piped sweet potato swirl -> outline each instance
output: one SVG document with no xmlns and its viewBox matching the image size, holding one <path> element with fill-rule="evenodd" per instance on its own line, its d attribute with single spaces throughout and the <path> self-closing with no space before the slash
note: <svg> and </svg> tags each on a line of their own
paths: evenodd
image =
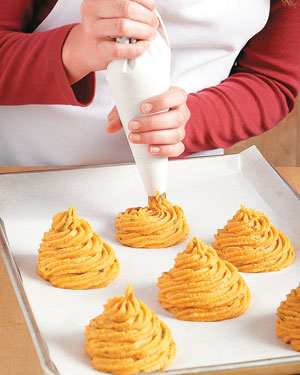
<svg viewBox="0 0 300 375">
<path fill-rule="evenodd" d="M 136 299 L 132 287 L 128 285 L 125 296 L 116 297 L 109 299 L 106 305 L 104 305 L 104 313 L 89 322 L 91 323 L 86 327 L 86 350 L 92 361 L 92 365 L 98 370 L 109 373 L 118 374 L 130 374 L 150 372 L 161 370 L 167 368 L 172 362 L 176 354 L 176 347 L 170 330 L 163 322 L 159 320 L 155 313 L 140 300 Z"/>
<path fill-rule="evenodd" d="M 287 296 L 286 300 L 281 302 L 281 303 L 277 310 L 277 314 L 278 318 L 276 322 L 276 332 L 277 336 L 281 338 L 285 343 L 290 343 L 295 351 L 300 352 L 300 283 L 297 288 L 292 290 Z"/>
<path fill-rule="evenodd" d="M 183 252 L 179 253 L 176 258 L 174 267 L 169 272 L 164 272 L 158 280 L 159 294 L 159 300 L 163 307 L 173 313 L 176 318 L 181 320 L 196 321 L 216 321 L 238 317 L 246 311 L 250 305 L 251 295 L 248 287 L 235 266 L 228 262 L 221 260 L 218 256 L 215 250 L 205 244 L 194 237 Z"/>
<path fill-rule="evenodd" d="M 39 275 L 56 287 L 71 289 L 83 289 L 98 288 L 106 286 L 118 276 L 120 271 L 120 267 L 118 261 L 115 257 L 114 250 L 95 233 L 88 222 L 78 217 L 75 208 L 71 207 L 68 211 L 60 212 L 53 217 L 52 227 L 44 236 L 39 249 L 38 268 Z"/>
<path fill-rule="evenodd" d="M 216 241 L 212 243 L 212 247 L 216 250 L 219 256 L 223 259 L 231 262 L 242 272 L 268 272 L 277 271 L 292 264 L 294 259 L 294 250 L 288 238 L 270 223 L 270 221 L 266 215 L 252 209 L 247 209 L 242 205 L 240 210 L 238 210 L 232 219 L 228 221 L 224 228 L 218 230 L 215 236 Z"/>
<path fill-rule="evenodd" d="M 186 221 L 182 208 L 171 203 L 163 196 L 158 195 L 149 199 L 149 205 L 143 208 L 142 207 L 130 208 L 120 214 L 115 220 L 115 226 L 117 229 L 116 239 L 122 244 L 134 248 L 166 248 L 181 243 L 187 239 L 189 232 L 189 227 Z"/>
</svg>

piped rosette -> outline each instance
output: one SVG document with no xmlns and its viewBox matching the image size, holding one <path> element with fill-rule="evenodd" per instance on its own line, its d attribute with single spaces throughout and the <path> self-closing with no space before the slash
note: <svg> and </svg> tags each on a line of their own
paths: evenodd
<svg viewBox="0 0 300 375">
<path fill-rule="evenodd" d="M 266 215 L 252 209 L 248 209 L 242 205 L 240 210 L 238 210 L 232 219 L 228 221 L 224 228 L 218 230 L 215 236 L 215 241 L 211 244 L 221 258 L 232 263 L 242 272 L 267 272 L 278 271 L 292 264 L 294 259 L 294 250 L 288 238 L 270 223 L 270 221 Z"/>
<path fill-rule="evenodd" d="M 115 226 L 117 229 L 116 239 L 122 244 L 134 248 L 166 248 L 181 243 L 187 239 L 189 232 L 189 227 L 186 221 L 184 213 L 181 207 L 174 205 L 167 200 L 164 195 L 162 197 L 158 192 L 157 196 L 149 198 L 149 205 L 143 208 L 142 207 L 130 208 L 123 212 L 121 212 L 115 220 Z"/>
<path fill-rule="evenodd" d="M 251 297 L 250 292 L 248 287 L 235 266 L 230 263 L 219 258 L 215 250 L 205 244 L 194 237 L 183 252 L 177 254 L 174 267 L 167 272 L 163 272 L 162 276 L 158 279 L 159 295 L 159 301 L 165 309 L 169 310 L 178 319 L 192 321 L 216 321 L 234 318 L 243 314 L 249 308 Z"/>
<path fill-rule="evenodd" d="M 100 288 L 106 286 L 118 276 L 120 271 L 119 263 L 115 256 L 114 250 L 97 235 L 92 229 L 90 224 L 77 216 L 75 208 L 71 207 L 69 210 L 56 214 L 53 218 L 52 227 L 48 232 L 44 234 L 39 250 L 38 265 L 38 272 L 41 277 L 49 281 L 53 286 L 70 289 L 81 289 Z"/>
<path fill-rule="evenodd" d="M 165 369 L 171 364 L 176 354 L 176 347 L 170 330 L 156 315 L 148 306 L 134 296 L 134 292 L 132 287 L 128 285 L 125 295 L 116 297 L 109 299 L 104 307 L 104 313 L 91 320 L 86 329 L 86 343 L 85 347 L 86 351 L 92 360 L 92 365 L 98 370 L 109 373 L 118 374 L 130 374 L 151 372 Z"/>
<path fill-rule="evenodd" d="M 277 310 L 277 314 L 278 318 L 276 322 L 276 332 L 277 336 L 281 338 L 283 342 L 291 344 L 294 350 L 300 352 L 300 283 L 297 288 L 292 290 L 287 296 L 286 300 L 281 302 L 281 303 Z"/>
</svg>

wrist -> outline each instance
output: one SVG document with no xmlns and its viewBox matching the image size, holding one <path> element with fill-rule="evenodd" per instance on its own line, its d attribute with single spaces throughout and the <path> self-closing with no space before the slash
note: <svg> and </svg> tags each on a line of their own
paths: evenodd
<svg viewBox="0 0 300 375">
<path fill-rule="evenodd" d="M 82 42 L 82 25 L 78 24 L 73 27 L 68 34 L 65 40 L 62 50 L 62 62 L 68 78 L 71 85 L 80 80 L 90 72 L 90 71 L 85 63 L 83 56 L 86 56 L 82 48 L 85 45 Z"/>
</svg>

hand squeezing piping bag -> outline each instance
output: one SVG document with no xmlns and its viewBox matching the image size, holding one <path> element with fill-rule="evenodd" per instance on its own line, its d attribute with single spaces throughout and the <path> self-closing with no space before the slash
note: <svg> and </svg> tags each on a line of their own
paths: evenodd
<svg viewBox="0 0 300 375">
<path fill-rule="evenodd" d="M 171 52 L 167 35 L 161 19 L 157 12 L 160 23 L 155 40 L 151 42 L 147 51 L 141 56 L 135 59 L 121 60 L 115 60 L 109 63 L 106 77 L 109 85 L 124 129 L 128 138 L 129 133 L 128 126 L 129 121 L 136 117 L 144 116 L 140 111 L 140 104 L 145 100 L 162 93 L 168 90 L 170 86 L 170 76 Z M 148 145 L 140 144 L 134 144 L 129 142 L 130 147 L 141 178 L 147 193 L 149 197 L 156 195 L 158 190 L 161 194 L 166 193 L 167 185 L 167 180 L 168 158 L 152 156 L 148 151 Z M 125 38 L 120 38 L 116 41 L 124 43 L 131 43 L 136 41 Z"/>
</svg>

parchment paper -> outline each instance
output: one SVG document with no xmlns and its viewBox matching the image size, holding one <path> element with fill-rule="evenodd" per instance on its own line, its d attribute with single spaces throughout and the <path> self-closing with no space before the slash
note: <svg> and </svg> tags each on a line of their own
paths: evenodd
<svg viewBox="0 0 300 375">
<path fill-rule="evenodd" d="M 179 369 L 297 355 L 289 345 L 283 343 L 275 334 L 276 309 L 290 291 L 300 285 L 300 202 L 298 197 L 277 174 L 256 149 L 253 147 L 237 155 L 222 156 L 173 161 L 169 163 L 168 198 L 173 204 L 178 204 L 184 209 L 191 232 L 187 241 L 172 248 L 148 250 L 126 248 L 115 240 L 114 220 L 118 213 L 129 207 L 147 205 L 147 199 L 135 165 L 91 168 L 76 170 L 10 174 L 0 176 L 0 215 L 5 223 L 11 248 L 24 282 L 24 287 L 40 331 L 48 346 L 52 360 L 62 375 L 87 375 L 97 373 L 90 364 L 90 360 L 84 350 L 85 337 L 84 330 L 90 320 L 101 313 L 108 298 L 124 294 L 128 281 L 133 286 L 136 296 L 144 301 L 171 329 L 179 352 L 169 369 Z M 177 320 L 159 305 L 156 283 L 161 273 L 173 267 L 177 252 L 183 251 L 191 238 L 195 236 L 210 245 L 218 228 L 222 228 L 242 205 L 268 214 L 272 224 L 288 236 L 296 252 L 294 265 L 278 272 L 265 274 L 242 274 L 251 291 L 252 301 L 250 309 L 239 318 L 212 323 L 204 322 L 186 322 Z M 90 222 L 94 231 L 113 247 L 121 267 L 120 276 L 106 288 L 94 290 L 74 291 L 55 288 L 38 276 L 36 264 L 39 245 L 44 232 L 49 231 L 54 213 L 68 209 L 72 204 L 76 207 L 78 215 Z"/>
</svg>

